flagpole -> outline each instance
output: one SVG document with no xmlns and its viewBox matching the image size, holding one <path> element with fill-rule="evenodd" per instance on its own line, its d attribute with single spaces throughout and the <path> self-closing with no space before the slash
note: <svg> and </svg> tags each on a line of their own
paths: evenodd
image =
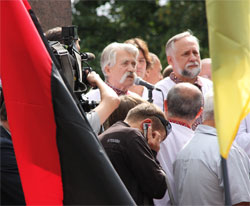
<svg viewBox="0 0 250 206">
<path fill-rule="evenodd" d="M 228 206 L 232 206 L 230 193 L 229 182 L 228 176 L 227 163 L 226 159 L 221 156 L 222 171 L 223 177 L 224 188 L 225 196 L 225 205 Z"/>
</svg>

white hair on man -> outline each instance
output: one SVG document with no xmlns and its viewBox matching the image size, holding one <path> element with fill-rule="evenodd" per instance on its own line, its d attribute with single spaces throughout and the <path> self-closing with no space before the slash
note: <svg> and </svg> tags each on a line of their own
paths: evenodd
<svg viewBox="0 0 250 206">
<path fill-rule="evenodd" d="M 204 107 L 203 114 L 202 119 L 203 117 L 203 123 L 206 120 L 214 120 L 214 97 L 213 90 L 211 90 L 205 94 L 204 99 Z"/>
<path fill-rule="evenodd" d="M 197 37 L 193 36 L 192 32 L 189 30 L 187 31 L 186 31 L 176 35 L 169 39 L 167 43 L 166 44 L 165 50 L 166 52 L 166 56 L 170 56 L 174 53 L 172 53 L 175 49 L 175 42 L 185 37 L 191 36 L 189 37 L 195 38 L 193 39 L 197 42 L 198 48 L 199 50 L 199 39 L 198 41 Z"/>
<path fill-rule="evenodd" d="M 102 53 L 101 58 L 101 63 L 100 61 L 102 71 L 104 75 L 105 79 L 106 79 L 105 67 L 108 65 L 112 67 L 113 66 L 116 64 L 116 55 L 119 50 L 124 50 L 131 54 L 136 58 L 138 57 L 139 51 L 134 45 L 130 44 L 114 42 L 105 47 Z"/>
</svg>

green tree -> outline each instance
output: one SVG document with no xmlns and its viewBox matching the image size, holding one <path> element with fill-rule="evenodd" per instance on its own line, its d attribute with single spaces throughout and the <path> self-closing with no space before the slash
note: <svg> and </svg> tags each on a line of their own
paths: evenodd
<svg viewBox="0 0 250 206">
<path fill-rule="evenodd" d="M 159 1 L 155 0 L 132 1 L 118 0 L 120 1 L 110 0 L 104 0 L 90 1 L 82 0 L 74 5 L 73 20 L 73 24 L 78 25 L 78 32 L 81 39 L 81 45 L 82 51 L 86 51 L 93 52 L 97 57 L 95 61 L 90 63 L 94 70 L 102 75 L 100 68 L 100 56 L 102 51 L 106 45 L 114 41 L 123 42 L 130 38 L 139 37 L 145 40 L 148 44 L 149 50 L 157 54 L 161 60 L 163 67 L 167 66 L 167 63 L 165 53 L 165 45 L 169 38 L 176 34 L 189 29 L 200 39 L 201 55 L 203 57 L 208 57 L 208 40 L 207 23 L 205 9 L 205 1 L 190 1 L 170 0 L 163 6 L 159 5 Z M 98 12 L 104 7 L 106 7 L 106 15 L 98 15 Z"/>
</svg>

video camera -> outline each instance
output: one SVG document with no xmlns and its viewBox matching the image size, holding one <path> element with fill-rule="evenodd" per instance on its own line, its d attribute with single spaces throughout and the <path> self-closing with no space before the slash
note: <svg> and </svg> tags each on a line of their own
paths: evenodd
<svg viewBox="0 0 250 206">
<path fill-rule="evenodd" d="M 88 63 L 89 60 L 93 60 L 95 57 L 95 55 L 91 53 L 81 53 L 77 48 L 76 44 L 79 39 L 77 32 L 77 26 L 70 26 L 66 27 L 62 27 L 61 35 L 62 37 L 62 43 L 57 41 L 53 41 L 49 42 L 52 49 L 56 57 L 60 64 L 62 72 L 65 78 L 76 95 L 80 102 L 85 112 L 87 112 L 99 105 L 95 102 L 89 102 L 88 99 L 83 97 L 83 93 L 87 91 L 89 84 L 87 80 L 87 76 L 92 70 Z"/>
</svg>

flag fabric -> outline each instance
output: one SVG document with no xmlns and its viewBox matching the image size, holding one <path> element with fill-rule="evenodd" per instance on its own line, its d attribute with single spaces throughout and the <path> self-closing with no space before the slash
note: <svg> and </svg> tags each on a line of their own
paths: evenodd
<svg viewBox="0 0 250 206">
<path fill-rule="evenodd" d="M 81 205 L 135 205 L 131 197 L 112 166 L 84 114 L 80 110 L 52 60 L 29 14 L 30 6 L 26 0 L 0 0 L 1 14 L 1 33 L 0 42 L 1 46 L 0 55 L 1 60 L 0 73 L 10 129 L 25 198 L 26 204 L 31 205 L 60 205 L 64 204 Z"/>
<path fill-rule="evenodd" d="M 212 59 L 212 74 L 214 89 L 214 100 L 215 120 L 218 136 L 221 156 L 227 158 L 231 145 L 237 133 L 238 128 L 241 121 L 250 111 L 250 1 L 246 0 L 230 0 L 226 1 L 210 0 L 206 0 L 206 6 L 208 23 L 210 55 Z"/>
</svg>

